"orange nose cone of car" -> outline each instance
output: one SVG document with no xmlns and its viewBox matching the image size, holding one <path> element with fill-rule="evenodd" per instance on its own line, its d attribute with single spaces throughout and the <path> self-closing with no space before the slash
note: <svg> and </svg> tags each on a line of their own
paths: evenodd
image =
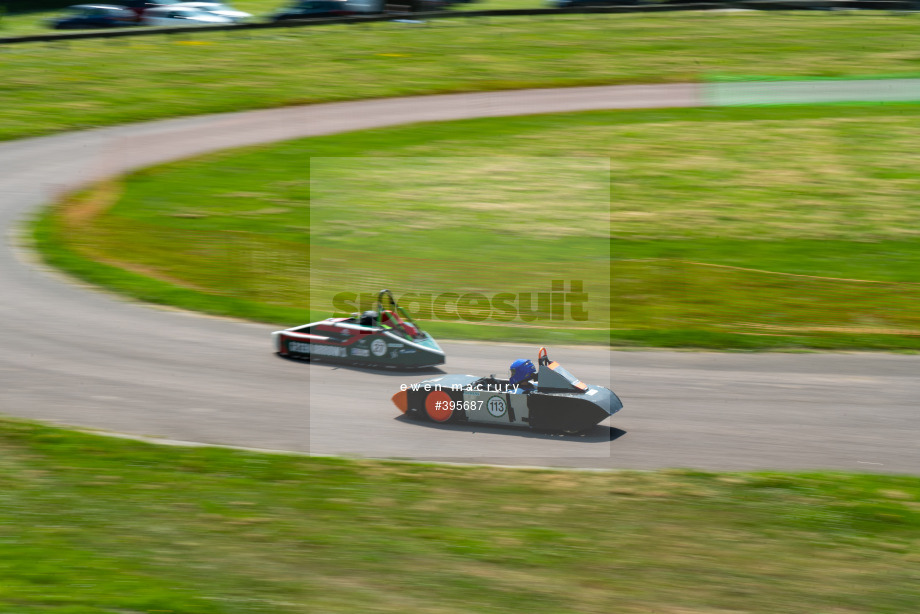
<svg viewBox="0 0 920 614">
<path fill-rule="evenodd" d="M 395 405 L 399 408 L 402 413 L 406 413 L 408 406 L 407 391 L 400 391 L 392 396 L 392 400 Z"/>
</svg>

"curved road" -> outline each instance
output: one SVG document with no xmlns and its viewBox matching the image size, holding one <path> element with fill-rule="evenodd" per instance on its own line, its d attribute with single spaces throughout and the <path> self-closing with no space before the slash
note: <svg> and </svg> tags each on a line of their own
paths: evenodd
<svg viewBox="0 0 920 614">
<path fill-rule="evenodd" d="M 820 469 L 920 473 L 919 428 L 915 413 L 920 392 L 920 357 L 883 354 L 728 354 L 660 351 L 632 352 L 554 348 L 550 354 L 586 381 L 609 384 L 625 400 L 625 409 L 586 437 L 571 438 L 495 430 L 438 427 L 401 419 L 387 399 L 401 384 L 419 380 L 421 375 L 371 372 L 286 361 L 271 354 L 267 327 L 136 304 L 72 283 L 34 263 L 12 234 L 24 215 L 81 184 L 143 166 L 230 147 L 411 122 L 608 108 L 698 106 L 700 92 L 692 85 L 581 88 L 473 94 L 352 102 L 180 119 L 94 130 L 0 144 L 0 222 L 5 231 L 0 265 L 0 413 L 86 427 L 171 439 L 314 453 L 446 460 L 461 462 L 620 468 L 690 467 L 715 470 Z M 514 358 L 534 355 L 534 347 L 446 343 L 448 372 L 501 373 Z"/>
</svg>

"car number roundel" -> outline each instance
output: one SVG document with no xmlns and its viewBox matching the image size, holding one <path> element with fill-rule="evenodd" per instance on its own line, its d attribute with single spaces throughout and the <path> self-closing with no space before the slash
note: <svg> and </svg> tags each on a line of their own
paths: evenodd
<svg viewBox="0 0 920 614">
<path fill-rule="evenodd" d="M 500 417 L 506 414 L 507 408 L 505 400 L 499 396 L 492 396 L 487 403 L 487 411 L 494 417 Z"/>
<path fill-rule="evenodd" d="M 385 355 L 387 351 L 387 343 L 382 339 L 378 338 L 373 340 L 370 346 L 371 352 L 376 356 L 380 357 Z"/>
</svg>

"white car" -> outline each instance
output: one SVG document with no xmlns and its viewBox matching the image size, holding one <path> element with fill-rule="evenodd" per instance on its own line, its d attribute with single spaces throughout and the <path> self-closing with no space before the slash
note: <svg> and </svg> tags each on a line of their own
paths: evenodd
<svg viewBox="0 0 920 614">
<path fill-rule="evenodd" d="M 252 14 L 238 10 L 226 4 L 215 2 L 183 2 L 175 6 L 190 7 L 229 19 L 234 22 L 242 22 L 253 18 Z"/>
<path fill-rule="evenodd" d="M 148 9 L 143 13 L 142 24 L 152 26 L 183 26 L 228 24 L 233 22 L 228 18 L 206 12 L 196 8 L 175 4 L 166 6 Z"/>
</svg>

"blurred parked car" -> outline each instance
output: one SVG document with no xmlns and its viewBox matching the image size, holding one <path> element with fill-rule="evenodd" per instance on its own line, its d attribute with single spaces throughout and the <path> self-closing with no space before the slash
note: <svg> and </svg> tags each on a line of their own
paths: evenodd
<svg viewBox="0 0 920 614">
<path fill-rule="evenodd" d="M 252 14 L 240 11 L 226 4 L 215 2 L 181 2 L 178 6 L 182 6 L 195 8 L 199 10 L 227 18 L 234 22 L 242 22 L 252 18 Z"/>
<path fill-rule="evenodd" d="M 212 25 L 233 23 L 231 19 L 203 11 L 195 8 L 175 4 L 167 6 L 147 9 L 140 20 L 144 25 L 157 26 L 177 26 Z"/>
<path fill-rule="evenodd" d="M 584 7 L 617 6 L 631 6 L 645 3 L 641 0 L 549 0 L 548 5 L 554 8 Z"/>
<path fill-rule="evenodd" d="M 386 7 L 386 0 L 346 0 L 346 9 L 358 14 L 380 14 L 384 12 Z"/>
<path fill-rule="evenodd" d="M 272 21 L 279 21 L 297 19 L 304 19 L 347 16 L 357 14 L 348 5 L 346 0 L 301 0 L 287 7 L 272 15 Z"/>
<path fill-rule="evenodd" d="M 160 7 L 176 4 L 180 2 L 180 0 L 157 0 L 153 1 L 143 0 L 121 0 L 120 3 L 134 12 L 136 21 L 140 22 L 142 17 L 147 10 Z"/>
<path fill-rule="evenodd" d="M 95 4 L 86 4 L 82 5 L 75 5 L 67 8 L 62 16 L 48 21 L 48 25 L 54 29 L 78 29 L 124 27 L 136 25 L 136 21 L 134 13 L 122 6 Z"/>
</svg>

